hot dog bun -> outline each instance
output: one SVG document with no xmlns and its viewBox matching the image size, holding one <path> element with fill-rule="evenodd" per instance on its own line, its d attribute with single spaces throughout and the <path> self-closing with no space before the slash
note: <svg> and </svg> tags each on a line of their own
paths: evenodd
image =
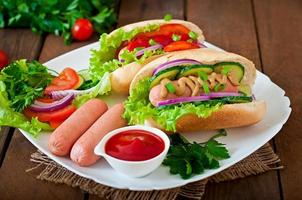
<svg viewBox="0 0 302 200">
<path fill-rule="evenodd" d="M 123 94 L 128 94 L 130 84 L 133 78 L 136 74 L 142 67 L 145 64 L 160 56 L 153 56 L 148 59 L 143 63 L 140 64 L 136 62 L 133 62 L 124 66 L 119 68 L 113 72 L 111 74 L 111 78 L 110 76 L 111 82 L 112 90 L 118 93 Z M 133 30 L 134 28 L 141 27 L 145 26 L 149 24 L 160 24 L 158 25 L 167 24 L 174 24 L 172 23 L 180 24 L 195 32 L 198 36 L 197 40 L 203 43 L 204 39 L 204 38 L 202 30 L 197 26 L 193 23 L 181 20 L 172 20 L 168 21 L 162 20 L 146 20 L 148 21 L 144 21 L 126 25 L 120 28 L 128 32 L 129 31 Z M 112 31 L 109 35 L 109 37 L 115 35 L 119 29 Z"/>
<path fill-rule="evenodd" d="M 210 116 L 206 118 L 200 118 L 194 114 L 189 114 L 181 116 L 177 121 L 176 128 L 177 131 L 184 132 L 202 130 L 211 130 L 225 128 L 245 126 L 254 124 L 260 121 L 264 116 L 266 112 L 266 103 L 263 101 L 254 101 L 248 103 L 228 104 L 224 105 Z M 221 62 L 238 62 L 244 67 L 245 73 L 241 82 L 251 86 L 254 84 L 256 76 L 256 70 L 254 64 L 249 60 L 237 54 L 209 49 L 195 49 L 193 50 L 189 50 L 170 53 L 163 56 L 145 65 L 136 75 L 130 85 L 130 95 L 132 90 L 138 82 L 140 80 L 146 77 L 151 77 L 154 69 L 159 65 L 166 62 L 179 59 L 193 59 L 205 64 L 215 64 Z M 155 127 L 165 130 L 152 119 L 145 121 Z"/>
</svg>

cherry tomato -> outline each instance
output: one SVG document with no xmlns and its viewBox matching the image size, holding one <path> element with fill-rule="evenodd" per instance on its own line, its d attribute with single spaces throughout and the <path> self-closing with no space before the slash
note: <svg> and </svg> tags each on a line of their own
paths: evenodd
<svg viewBox="0 0 302 200">
<path fill-rule="evenodd" d="M 73 27 L 72 28 L 72 34 L 73 38 L 80 41 L 84 41 L 88 39 L 92 36 L 93 32 L 93 26 L 91 22 L 87 19 L 77 19 Z"/>
<path fill-rule="evenodd" d="M 80 78 L 76 71 L 71 68 L 65 68 L 60 74 L 59 76 L 53 79 L 50 85 L 46 87 L 45 92 L 45 94 L 49 94 L 53 91 L 64 90 L 72 89 L 77 85 L 80 80 Z"/>
<path fill-rule="evenodd" d="M 138 37 L 136 38 L 127 45 L 127 49 L 130 51 L 132 51 L 136 48 L 139 47 L 143 47 L 145 48 L 150 46 L 149 41 L 150 40 L 146 37 L 142 36 L 140 37 Z"/>
<path fill-rule="evenodd" d="M 200 47 L 196 44 L 185 41 L 175 41 L 177 42 L 173 42 L 168 45 L 164 47 L 164 51 L 166 52 L 170 52 L 182 50 L 193 49 L 199 48 Z"/>
<path fill-rule="evenodd" d="M 28 108 L 27 108 L 23 111 L 24 115 L 30 118 L 36 117 L 42 122 L 59 121 L 63 121 L 69 117 L 76 109 L 76 106 L 72 105 L 70 105 L 58 110 L 50 112 L 37 112 L 33 111 Z"/>
<path fill-rule="evenodd" d="M 9 61 L 8 57 L 6 53 L 4 51 L 0 50 L 0 70 L 8 65 Z"/>
</svg>

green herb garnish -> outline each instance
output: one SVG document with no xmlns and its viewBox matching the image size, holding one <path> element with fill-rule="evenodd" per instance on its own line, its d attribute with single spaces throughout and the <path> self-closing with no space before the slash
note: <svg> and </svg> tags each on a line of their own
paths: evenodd
<svg viewBox="0 0 302 200">
<path fill-rule="evenodd" d="M 154 39 L 150 39 L 149 42 L 150 45 L 152 46 L 157 44 L 157 43 Z"/>
<path fill-rule="evenodd" d="M 196 35 L 198 34 L 192 31 L 189 32 L 189 37 L 193 40 L 197 40 L 198 35 Z"/>
<path fill-rule="evenodd" d="M 173 19 L 171 18 L 173 18 L 171 14 L 166 14 L 164 17 L 165 22 L 166 21 L 169 21 Z"/>
<path fill-rule="evenodd" d="M 206 81 L 207 81 L 208 77 L 208 74 L 207 73 L 203 71 L 199 71 L 198 74 L 201 79 L 201 80 Z"/>
<path fill-rule="evenodd" d="M 167 89 L 169 93 L 175 93 L 176 91 L 174 85 L 170 82 L 165 85 L 165 86 Z"/>
<path fill-rule="evenodd" d="M 172 40 L 175 41 L 179 41 L 181 38 L 179 35 L 175 34 L 172 35 Z"/>
<path fill-rule="evenodd" d="M 210 93 L 210 90 L 207 82 L 203 82 L 202 86 L 205 93 L 208 94 Z"/>
<path fill-rule="evenodd" d="M 54 0 L 30 0 L 25 1 L 19 0 L 0 0 L 0 28 L 7 27 L 31 27 L 32 31 L 39 34 L 46 33 L 52 33 L 63 36 L 65 44 L 69 44 L 72 39 L 71 34 L 71 30 L 76 20 L 80 18 L 84 18 L 88 19 L 93 23 L 93 27 L 96 32 L 102 33 L 108 30 L 116 21 L 116 15 L 114 10 L 115 2 L 111 0 L 103 1 L 90 0 L 86 1 L 74 0 L 66 0 L 62 1 Z"/>
<path fill-rule="evenodd" d="M 216 92 L 224 90 L 226 86 L 226 84 L 216 84 L 214 87 L 214 91 Z"/>
<path fill-rule="evenodd" d="M 212 137 L 207 141 L 203 143 L 199 143 L 195 142 L 191 143 L 185 138 L 179 134 L 174 134 L 170 136 L 171 145 L 167 156 L 163 162 L 163 165 L 168 166 L 171 174 L 179 174 L 183 179 L 187 179 L 197 174 L 203 173 L 205 169 L 217 169 L 220 165 L 218 160 L 226 159 L 230 157 L 229 153 L 225 145 L 217 141 L 216 138 L 227 135 L 226 130 L 222 129 L 219 133 Z"/>
</svg>

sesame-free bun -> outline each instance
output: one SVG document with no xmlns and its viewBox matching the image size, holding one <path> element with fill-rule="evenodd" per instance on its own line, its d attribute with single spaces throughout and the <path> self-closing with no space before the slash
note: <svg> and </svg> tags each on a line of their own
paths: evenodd
<svg viewBox="0 0 302 200">
<path fill-rule="evenodd" d="M 124 94 L 128 94 L 129 92 L 129 87 L 131 82 L 133 78 L 140 69 L 147 63 L 160 56 L 153 56 L 149 58 L 145 61 L 146 62 L 140 64 L 136 62 L 133 62 L 123 66 L 111 73 L 111 75 L 110 79 L 111 79 L 112 90 L 117 93 Z M 155 20 L 149 20 L 135 23 L 126 25 L 122 27 L 111 32 L 108 36 L 109 37 L 114 36 L 119 29 L 123 29 L 123 30 L 128 32 L 134 29 L 134 28 L 147 26 L 149 24 L 157 24 L 161 25 L 166 24 L 180 24 L 186 27 L 197 34 L 197 40 L 201 42 L 205 41 L 204 40 L 204 36 L 202 31 L 199 27 L 192 23 L 187 21 L 179 20 L 173 20 L 167 21 L 159 19 Z"/>
</svg>

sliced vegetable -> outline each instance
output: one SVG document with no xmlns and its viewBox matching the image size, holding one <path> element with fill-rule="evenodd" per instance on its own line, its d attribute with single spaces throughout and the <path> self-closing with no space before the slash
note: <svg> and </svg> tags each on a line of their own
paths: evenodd
<svg viewBox="0 0 302 200">
<path fill-rule="evenodd" d="M 80 79 L 80 78 L 76 71 L 71 68 L 65 68 L 60 74 L 59 76 L 53 79 L 50 85 L 46 87 L 45 92 L 45 94 L 51 94 L 51 92 L 61 90 L 65 90 L 72 89 L 79 83 Z"/>
<path fill-rule="evenodd" d="M 142 56 L 144 53 L 144 52 L 152 50 L 150 51 L 156 51 L 154 50 L 161 49 L 163 46 L 160 44 L 155 44 L 155 45 L 145 48 L 136 52 L 136 57 Z"/>
<path fill-rule="evenodd" d="M 250 96 L 252 93 L 251 87 L 248 85 L 242 85 L 238 86 L 238 91 L 248 96 Z"/>
<path fill-rule="evenodd" d="M 155 68 L 152 75 L 154 76 L 155 75 L 161 71 L 172 67 L 183 65 L 200 65 L 201 63 L 195 60 L 189 59 L 177 59 L 179 60 L 175 60 L 168 62 L 164 63 Z"/>
<path fill-rule="evenodd" d="M 229 80 L 230 80 L 232 84 L 237 86 L 240 85 L 240 81 L 241 81 L 244 75 L 244 69 L 242 65 L 238 63 L 217 63 L 219 64 L 215 64 L 214 69 L 215 72 L 227 75 Z"/>
<path fill-rule="evenodd" d="M 198 102 L 203 101 L 210 100 L 210 97 L 205 95 L 200 95 L 202 96 L 187 97 L 183 97 L 172 99 L 161 101 L 159 102 L 157 106 L 164 106 L 177 104 L 189 102 Z"/>
<path fill-rule="evenodd" d="M 213 70 L 213 69 L 211 65 L 190 65 L 192 66 L 188 66 L 182 69 L 178 76 L 178 78 L 187 76 L 192 75 L 199 76 L 200 72 L 206 72 L 204 73 L 209 74 L 214 71 Z"/>
<path fill-rule="evenodd" d="M 169 93 L 175 93 L 176 91 L 176 90 L 174 86 L 171 82 L 167 83 L 165 86 L 167 89 Z"/>
<path fill-rule="evenodd" d="M 54 111 L 59 110 L 67 106 L 71 103 L 74 98 L 74 95 L 72 94 L 70 94 L 66 96 L 58 101 L 56 101 L 52 103 L 38 103 L 36 102 L 29 107 L 32 111 L 41 112 L 50 112 Z"/>
<path fill-rule="evenodd" d="M 79 80 L 77 84 L 73 87 L 73 89 L 77 89 L 81 87 L 84 82 L 84 78 L 83 77 L 79 75 Z"/>
<path fill-rule="evenodd" d="M 8 65 L 9 61 L 8 57 L 6 53 L 0 49 L 0 70 Z"/>
<path fill-rule="evenodd" d="M 181 69 L 177 66 L 174 66 L 174 67 L 163 69 L 165 70 L 160 71 L 154 76 L 150 78 L 150 88 L 151 88 L 160 83 L 161 80 L 165 78 L 172 80 L 176 77 L 180 70 Z"/>
<path fill-rule="evenodd" d="M 166 52 L 170 52 L 182 50 L 194 49 L 201 48 L 196 44 L 191 42 L 183 41 L 175 41 L 177 42 L 173 42 L 164 47 L 164 51 Z"/>
<path fill-rule="evenodd" d="M 69 106 L 62 108 L 62 109 L 50 112 L 38 112 L 34 111 L 29 108 L 26 108 L 23 112 L 23 114 L 29 118 L 33 118 L 37 117 L 41 122 L 49 122 L 54 120 L 57 121 L 62 121 L 66 119 L 76 110 L 76 106 L 72 105 L 69 105 Z"/>
<path fill-rule="evenodd" d="M 243 95 L 239 93 L 229 92 L 211 92 L 208 94 L 201 94 L 202 96 L 207 95 L 212 99 L 215 98 L 223 97 L 227 97 L 228 95 L 228 97 L 233 96 L 243 96 Z"/>
<path fill-rule="evenodd" d="M 88 69 L 84 69 L 79 71 L 76 73 L 84 79 L 84 81 L 91 80 L 91 75 L 90 77 L 89 70 Z"/>
<path fill-rule="evenodd" d="M 64 121 L 65 120 L 61 121 L 59 121 L 53 120 L 49 122 L 50 126 L 54 129 L 55 129 L 61 125 Z"/>
</svg>

